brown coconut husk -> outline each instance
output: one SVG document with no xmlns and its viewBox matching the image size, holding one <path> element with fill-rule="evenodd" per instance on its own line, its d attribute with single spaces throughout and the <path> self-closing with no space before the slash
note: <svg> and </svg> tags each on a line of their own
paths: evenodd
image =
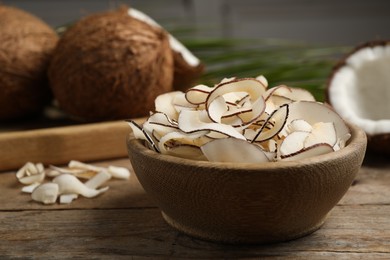
<svg viewBox="0 0 390 260">
<path fill-rule="evenodd" d="M 176 90 L 185 91 L 192 87 L 195 82 L 197 81 L 202 74 L 204 70 L 204 64 L 200 63 L 200 64 L 196 66 L 192 66 L 187 63 L 183 57 L 179 52 L 174 52 L 173 56 L 174 58 L 174 73 L 173 88 Z"/>
<path fill-rule="evenodd" d="M 64 33 L 55 52 L 49 68 L 49 78 L 54 95 L 62 109 L 71 115 L 83 120 L 102 120 L 131 118 L 145 116 L 154 108 L 154 100 L 158 95 L 172 90 L 173 74 L 173 59 L 166 33 L 162 30 L 130 17 L 127 13 L 127 7 L 118 10 L 91 15 L 79 21 Z"/>
<path fill-rule="evenodd" d="M 46 73 L 50 58 L 58 40 L 58 37 L 52 28 L 35 16 L 19 9 L 11 7 L 0 5 L 0 120 L 6 120 L 31 115 L 39 112 L 50 99 L 51 95 Z"/>
</svg>

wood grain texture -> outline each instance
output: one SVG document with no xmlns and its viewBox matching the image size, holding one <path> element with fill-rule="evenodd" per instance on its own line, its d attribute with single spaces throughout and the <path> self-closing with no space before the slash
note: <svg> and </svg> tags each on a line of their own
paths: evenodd
<svg viewBox="0 0 390 260">
<path fill-rule="evenodd" d="M 0 171 L 11 170 L 19 168 L 27 161 L 37 162 L 41 162 L 45 164 L 63 164 L 73 159 L 84 161 L 88 161 L 119 158 L 127 155 L 125 142 L 126 137 L 130 130 L 129 126 L 123 121 L 108 122 L 59 127 L 44 129 L 24 131 L 16 131 L 0 133 Z"/>
<path fill-rule="evenodd" d="M 102 196 L 94 199 L 80 198 L 68 206 L 44 206 L 31 201 L 26 194 L 21 194 L 13 172 L 0 174 L 0 189 L 2 193 L 0 197 L 0 258 L 38 258 L 125 259 L 146 259 L 188 258 L 192 259 L 229 258 L 252 259 L 262 257 L 273 257 L 277 259 L 328 259 L 332 257 L 339 259 L 390 259 L 390 163 L 385 159 L 381 160 L 369 158 L 360 170 L 358 179 L 342 200 L 332 211 L 324 225 L 319 230 L 308 236 L 288 242 L 268 245 L 226 245 L 198 240 L 178 232 L 165 223 L 158 208 L 142 188 L 133 173 L 129 181 L 109 181 L 110 190 Z M 127 159 L 97 163 L 102 166 L 113 165 L 128 167 L 132 170 Z"/>
</svg>

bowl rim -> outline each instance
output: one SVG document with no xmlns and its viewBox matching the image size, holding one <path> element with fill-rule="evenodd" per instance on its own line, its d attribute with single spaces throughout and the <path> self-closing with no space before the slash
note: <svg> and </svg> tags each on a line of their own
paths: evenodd
<svg viewBox="0 0 390 260">
<path fill-rule="evenodd" d="M 267 170 L 297 167 L 317 164 L 321 164 L 325 162 L 344 158 L 349 155 L 356 153 L 356 150 L 363 148 L 365 151 L 367 144 L 367 137 L 365 132 L 361 128 L 354 124 L 346 123 L 350 130 L 351 137 L 345 147 L 337 151 L 296 161 L 282 161 L 262 163 L 255 164 L 255 163 L 218 162 L 202 161 L 178 157 L 170 155 L 157 153 L 144 145 L 141 140 L 135 138 L 132 132 L 127 136 L 126 142 L 128 149 L 132 146 L 141 154 L 146 157 L 151 157 L 158 160 L 176 164 L 184 164 L 188 166 L 211 168 L 219 168 L 241 170 Z"/>
</svg>

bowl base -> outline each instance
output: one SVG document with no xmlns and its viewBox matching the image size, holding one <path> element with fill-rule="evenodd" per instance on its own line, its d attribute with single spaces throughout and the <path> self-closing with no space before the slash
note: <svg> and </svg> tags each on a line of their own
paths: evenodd
<svg viewBox="0 0 390 260">
<path fill-rule="evenodd" d="M 180 223 L 173 219 L 161 210 L 161 212 L 164 220 L 172 227 L 178 231 L 185 234 L 195 238 L 207 241 L 228 244 L 268 244 L 275 243 L 284 242 L 304 237 L 316 231 L 321 228 L 325 221 L 328 215 L 327 215 L 318 223 L 300 232 L 297 232 L 277 237 L 278 236 L 271 236 L 268 234 L 260 234 L 256 237 L 251 236 L 251 237 L 239 234 L 236 234 L 229 236 L 225 234 L 218 234 L 215 232 L 210 232 L 203 230 L 187 226 Z"/>
</svg>

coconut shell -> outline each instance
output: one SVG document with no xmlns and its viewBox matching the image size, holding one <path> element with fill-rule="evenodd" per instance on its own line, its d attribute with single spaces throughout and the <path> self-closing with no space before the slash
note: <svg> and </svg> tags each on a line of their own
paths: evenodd
<svg viewBox="0 0 390 260">
<path fill-rule="evenodd" d="M 181 53 L 177 52 L 173 52 L 174 62 L 174 73 L 173 88 L 176 90 L 186 91 L 188 88 L 192 87 L 194 83 L 202 74 L 204 70 L 204 66 L 201 62 L 200 64 L 196 66 L 192 66 L 186 62 Z"/>
<path fill-rule="evenodd" d="M 145 116 L 154 108 L 154 100 L 158 95 L 172 90 L 173 74 L 173 59 L 168 40 L 167 34 L 161 29 L 153 27 L 143 22 L 130 17 L 127 13 L 127 7 L 119 10 L 90 15 L 77 22 L 64 33 L 58 45 L 51 62 L 48 73 L 50 82 L 54 95 L 62 109 L 69 114 L 79 119 L 86 120 L 103 120 L 131 118 Z"/>
<path fill-rule="evenodd" d="M 31 115 L 39 112 L 50 99 L 51 94 L 47 78 L 46 73 L 50 58 L 58 40 L 58 36 L 48 25 L 38 18 L 26 12 L 16 8 L 0 5 L 0 120 L 11 119 Z"/>
<path fill-rule="evenodd" d="M 336 72 L 341 68 L 346 65 L 346 60 L 358 51 L 364 48 L 372 48 L 376 46 L 383 46 L 390 45 L 390 40 L 374 40 L 376 41 L 371 41 L 363 43 L 357 46 L 344 56 L 335 64 L 329 77 L 327 82 L 325 96 L 325 100 L 333 107 L 331 100 L 329 96 L 329 90 L 331 82 Z M 367 134 L 367 151 L 373 153 L 385 155 L 390 155 L 390 133 L 385 133 L 387 134 L 383 134 L 371 135 Z M 348 123 L 353 123 L 352 121 Z"/>
</svg>

